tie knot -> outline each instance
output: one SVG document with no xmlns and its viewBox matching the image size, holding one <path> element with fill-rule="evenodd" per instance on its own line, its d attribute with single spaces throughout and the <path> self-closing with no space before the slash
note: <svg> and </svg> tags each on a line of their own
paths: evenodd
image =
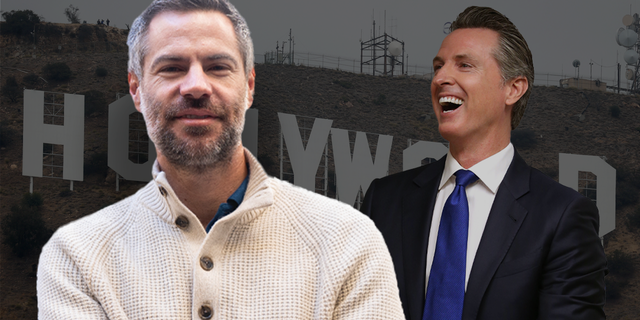
<svg viewBox="0 0 640 320">
<path fill-rule="evenodd" d="M 478 180 L 478 178 L 472 171 L 466 170 L 461 170 L 463 169 L 459 170 L 455 173 L 456 179 L 456 184 L 466 188 L 466 186 Z"/>
</svg>

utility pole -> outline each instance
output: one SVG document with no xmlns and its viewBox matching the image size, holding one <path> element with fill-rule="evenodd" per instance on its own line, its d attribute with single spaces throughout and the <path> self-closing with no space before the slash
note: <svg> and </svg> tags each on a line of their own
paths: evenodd
<svg viewBox="0 0 640 320">
<path fill-rule="evenodd" d="M 294 61 L 295 55 L 295 37 L 292 36 L 291 39 L 292 48 L 291 55 L 292 59 L 292 63 L 295 64 L 295 59 Z M 291 34 L 291 30 L 290 28 L 290 32 Z"/>
<path fill-rule="evenodd" d="M 617 84 L 618 90 L 618 95 L 620 92 L 620 69 L 621 65 L 619 62 L 617 65 L 617 72 L 618 74 L 617 73 L 618 86 Z"/>
<path fill-rule="evenodd" d="M 373 74 L 375 77 L 376 67 L 376 59 L 373 59 Z M 375 39 L 376 38 L 375 27 L 375 19 L 373 22 L 373 38 L 371 39 Z M 374 44 L 373 49 L 373 57 L 376 57 L 376 47 Z"/>
<path fill-rule="evenodd" d="M 291 55 L 292 50 L 291 43 L 291 29 L 290 27 L 289 38 L 289 52 L 288 54 L 289 62 L 290 66 L 292 64 Z"/>
</svg>

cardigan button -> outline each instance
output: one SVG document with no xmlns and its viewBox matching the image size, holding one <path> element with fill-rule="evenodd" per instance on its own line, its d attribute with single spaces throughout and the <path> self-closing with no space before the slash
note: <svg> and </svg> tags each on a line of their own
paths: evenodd
<svg viewBox="0 0 640 320">
<path fill-rule="evenodd" d="M 208 257 L 204 256 L 200 258 L 200 264 L 203 269 L 207 271 L 209 271 L 213 268 L 214 264 L 212 260 Z"/>
<path fill-rule="evenodd" d="M 167 196 L 167 192 L 165 188 L 161 186 L 160 185 L 159 190 L 160 192 L 163 197 L 166 197 Z"/>
<path fill-rule="evenodd" d="M 201 319 L 211 319 L 212 315 L 213 315 L 213 311 L 210 307 L 206 305 L 202 305 L 200 308 L 199 313 Z"/>
<path fill-rule="evenodd" d="M 181 228 L 184 229 L 186 229 L 189 225 L 189 221 L 185 216 L 181 215 L 175 221 L 176 225 Z"/>
</svg>

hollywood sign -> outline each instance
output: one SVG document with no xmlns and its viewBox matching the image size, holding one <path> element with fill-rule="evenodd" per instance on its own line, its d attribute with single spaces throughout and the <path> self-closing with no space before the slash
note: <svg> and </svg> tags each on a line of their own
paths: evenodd
<svg viewBox="0 0 640 320">
<path fill-rule="evenodd" d="M 314 191 L 316 175 L 330 134 L 335 169 L 337 197 L 340 201 L 353 205 L 361 189 L 364 194 L 372 180 L 387 175 L 393 139 L 390 135 L 378 135 L 375 160 L 372 156 L 365 132 L 357 132 L 352 150 L 347 129 L 332 128 L 332 120 L 316 118 L 305 146 L 302 140 L 296 116 L 291 114 L 278 113 L 281 130 L 293 171 L 294 184 Z M 24 90 L 23 176 L 42 177 L 43 165 L 42 149 L 44 143 L 64 145 L 63 180 L 83 181 L 84 115 L 84 97 L 80 95 L 64 94 L 64 125 L 43 124 L 44 111 L 44 91 Z M 591 172 L 597 176 L 597 203 L 600 213 L 600 237 L 615 229 L 615 198 L 616 170 L 598 156 L 559 153 L 559 182 L 578 191 L 579 171 Z M 137 111 L 131 98 L 128 94 L 109 105 L 108 134 L 108 166 L 126 180 L 151 181 L 151 167 L 156 157 L 155 147 L 150 141 L 147 162 L 139 164 L 129 160 L 129 116 Z M 439 142 L 419 141 L 403 150 L 403 171 L 420 166 L 423 159 L 428 158 L 439 159 L 447 153 L 447 147 Z M 246 115 L 245 126 L 242 138 L 243 143 L 256 157 L 258 145 L 258 110 L 249 109 Z"/>
</svg>

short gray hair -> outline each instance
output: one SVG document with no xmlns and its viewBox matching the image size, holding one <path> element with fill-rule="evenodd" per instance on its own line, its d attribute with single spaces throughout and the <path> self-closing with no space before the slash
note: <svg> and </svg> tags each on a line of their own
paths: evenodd
<svg viewBox="0 0 640 320">
<path fill-rule="evenodd" d="M 233 5 L 226 0 L 155 0 L 137 17 L 133 23 L 129 33 L 127 43 L 129 51 L 128 71 L 134 73 L 142 81 L 144 59 L 148 50 L 148 32 L 149 26 L 153 18 L 159 14 L 165 12 L 217 11 L 223 13 L 229 18 L 233 25 L 238 46 L 243 58 L 245 73 L 247 75 L 251 72 L 254 66 L 254 56 L 253 45 L 248 26 L 245 20 Z"/>
<path fill-rule="evenodd" d="M 466 28 L 484 28 L 496 31 L 499 35 L 499 44 L 497 49 L 493 54 L 501 69 L 502 79 L 504 83 L 519 76 L 525 77 L 528 81 L 528 88 L 521 98 L 514 104 L 512 112 L 511 123 L 511 128 L 515 129 L 518 125 L 524 114 L 534 81 L 534 69 L 532 55 L 527 43 L 522 35 L 511 21 L 505 16 L 492 8 L 471 6 L 464 10 L 451 25 L 451 31 Z"/>
</svg>

